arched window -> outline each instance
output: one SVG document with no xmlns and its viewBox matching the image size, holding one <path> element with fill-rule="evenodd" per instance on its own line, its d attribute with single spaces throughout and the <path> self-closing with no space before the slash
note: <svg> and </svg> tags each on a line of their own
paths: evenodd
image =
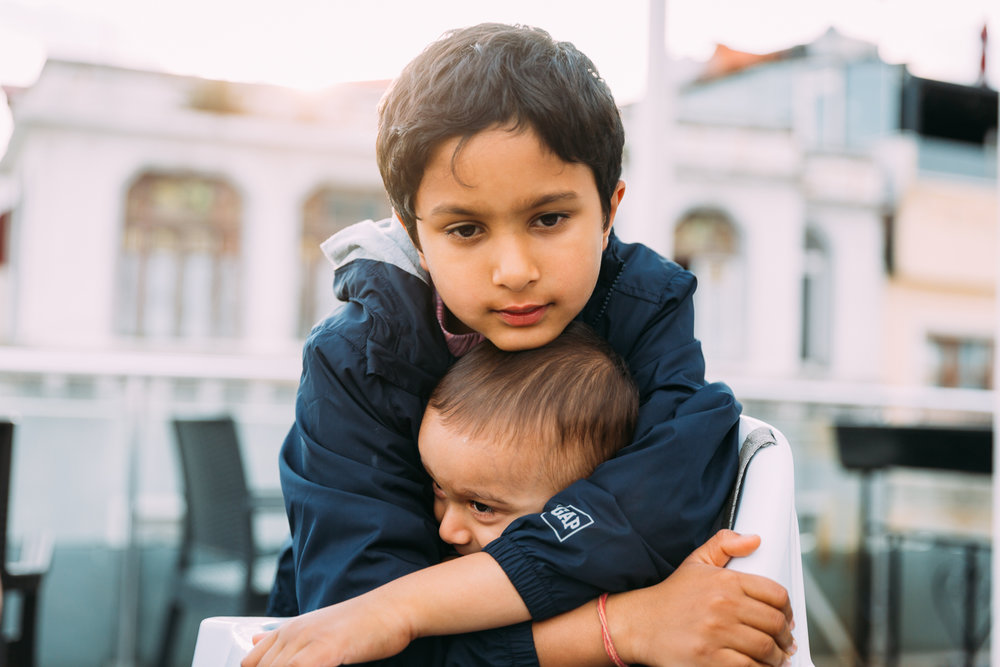
<svg viewBox="0 0 1000 667">
<path fill-rule="evenodd" d="M 732 360 L 738 359 L 742 351 L 743 273 L 740 240 L 737 230 L 727 215 L 718 209 L 704 208 L 691 211 L 676 225 L 674 244 L 675 261 L 693 272 L 698 278 L 698 289 L 695 294 L 696 316 L 695 320 L 696 336 L 702 341 L 707 357 Z"/>
<path fill-rule="evenodd" d="M 317 322 L 328 314 L 336 302 L 332 288 L 333 268 L 321 253 L 320 244 L 332 235 L 351 224 L 367 219 L 378 220 L 389 216 L 391 212 L 386 196 L 379 192 L 325 187 L 318 190 L 305 201 L 303 212 L 303 223 L 301 239 L 301 262 L 303 277 L 300 298 L 298 332 L 303 338 Z"/>
<path fill-rule="evenodd" d="M 808 227 L 805 236 L 802 299 L 801 357 L 803 361 L 824 365 L 829 363 L 831 342 L 832 282 L 830 257 L 824 240 L 816 230 Z"/>
<path fill-rule="evenodd" d="M 233 337 L 237 335 L 239 318 L 240 198 L 232 187 L 220 179 L 192 174 L 175 174 L 146 172 L 128 190 L 121 253 L 116 329 L 123 335 L 164 339 Z"/>
</svg>

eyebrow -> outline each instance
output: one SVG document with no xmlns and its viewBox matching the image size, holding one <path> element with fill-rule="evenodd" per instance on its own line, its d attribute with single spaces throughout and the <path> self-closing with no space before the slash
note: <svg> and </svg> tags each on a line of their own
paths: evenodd
<svg viewBox="0 0 1000 667">
<path fill-rule="evenodd" d="M 517 210 L 522 212 L 538 208 L 555 203 L 571 201 L 579 199 L 579 195 L 575 190 L 548 193 L 531 200 L 526 200 Z M 455 204 L 443 203 L 432 208 L 428 215 L 434 216 L 439 215 L 477 216 L 477 212 L 463 206 Z"/>
<path fill-rule="evenodd" d="M 486 504 L 503 506 L 505 507 L 509 505 L 508 501 L 473 489 L 460 488 L 455 490 L 461 497 L 471 498 L 482 501 Z"/>
</svg>

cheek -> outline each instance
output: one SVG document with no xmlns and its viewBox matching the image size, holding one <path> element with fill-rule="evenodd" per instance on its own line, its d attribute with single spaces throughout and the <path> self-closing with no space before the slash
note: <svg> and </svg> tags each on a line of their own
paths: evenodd
<svg viewBox="0 0 1000 667">
<path fill-rule="evenodd" d="M 481 546 L 484 546 L 501 535 L 506 528 L 513 520 L 511 517 L 510 519 L 489 525 L 480 525 L 477 536 Z"/>
<path fill-rule="evenodd" d="M 441 522 L 444 516 L 445 510 L 445 501 L 435 496 L 433 503 L 433 513 L 436 521 L 439 523 Z"/>
</svg>

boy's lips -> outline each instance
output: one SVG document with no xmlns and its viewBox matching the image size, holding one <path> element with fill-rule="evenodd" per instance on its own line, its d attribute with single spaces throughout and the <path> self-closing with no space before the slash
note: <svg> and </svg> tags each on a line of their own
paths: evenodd
<svg viewBox="0 0 1000 667">
<path fill-rule="evenodd" d="M 527 305 L 525 306 L 513 306 L 495 311 L 507 325 L 517 327 L 530 326 L 536 324 L 543 318 L 550 305 Z"/>
</svg>

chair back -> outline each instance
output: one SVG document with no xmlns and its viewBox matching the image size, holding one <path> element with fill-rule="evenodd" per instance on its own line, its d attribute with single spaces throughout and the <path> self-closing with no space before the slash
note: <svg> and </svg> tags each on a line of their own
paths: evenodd
<svg viewBox="0 0 1000 667">
<path fill-rule="evenodd" d="M 185 547 L 188 553 L 203 553 L 223 559 L 240 559 L 250 563 L 254 553 L 250 496 L 248 491 L 235 422 L 229 417 L 205 419 L 174 419 L 173 424 L 183 473 L 186 505 L 185 524 Z"/>
<path fill-rule="evenodd" d="M 809 646 L 799 531 L 795 503 L 794 468 L 790 445 L 782 433 L 764 422 L 747 416 L 741 416 L 738 436 L 741 445 L 739 473 L 734 491 L 729 526 L 736 532 L 758 534 L 762 543 L 750 556 L 732 559 L 727 567 L 734 570 L 764 576 L 782 585 L 788 592 L 796 625 L 793 633 L 799 650 L 791 659 L 791 667 L 812 667 Z"/>
<path fill-rule="evenodd" d="M 887 425 L 837 424 L 835 430 L 840 461 L 845 468 L 864 472 L 894 467 L 901 467 L 991 474 L 993 470 L 992 429 L 987 427 L 960 427 L 939 425 L 905 426 Z"/>
</svg>

